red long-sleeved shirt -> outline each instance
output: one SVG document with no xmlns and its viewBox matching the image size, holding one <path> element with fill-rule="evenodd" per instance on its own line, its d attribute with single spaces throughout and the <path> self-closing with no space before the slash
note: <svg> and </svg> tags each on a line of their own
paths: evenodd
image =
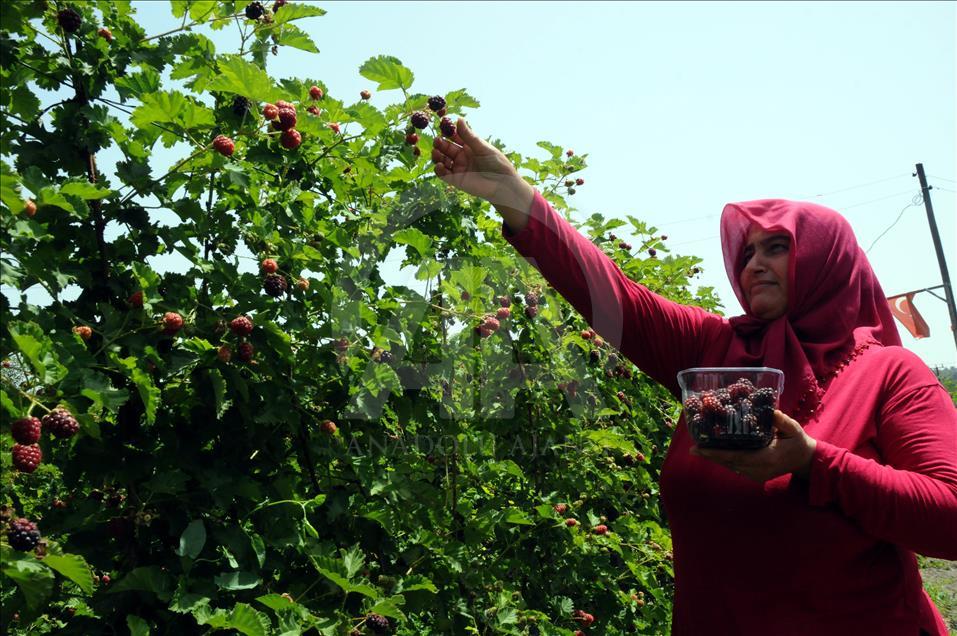
<svg viewBox="0 0 957 636">
<path fill-rule="evenodd" d="M 929 369 L 912 353 L 900 347 L 874 346 L 855 359 L 829 385 L 818 413 L 804 428 L 818 442 L 807 481 L 788 474 L 758 485 L 710 461 L 688 454 L 692 442 L 683 423 L 675 430 L 661 473 L 662 498 L 672 534 L 676 588 L 673 619 L 673 634 L 814 636 L 947 634 L 946 626 L 923 588 L 914 552 L 957 561 L 957 413 L 949 396 Z M 676 372 L 695 366 L 733 366 L 726 353 L 736 335 L 726 319 L 701 309 L 669 301 L 628 278 L 610 258 L 566 221 L 536 191 L 527 226 L 515 234 L 503 223 L 502 236 L 609 342 L 647 374 L 679 396 Z"/>
</svg>

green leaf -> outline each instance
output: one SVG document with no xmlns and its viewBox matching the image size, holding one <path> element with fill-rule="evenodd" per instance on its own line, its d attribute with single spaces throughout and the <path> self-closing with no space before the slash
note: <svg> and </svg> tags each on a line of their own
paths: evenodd
<svg viewBox="0 0 957 636">
<path fill-rule="evenodd" d="M 2 573 L 14 581 L 19 588 L 28 606 L 32 609 L 37 609 L 44 605 L 52 593 L 54 582 L 54 576 L 52 572 L 35 560 L 18 560 L 4 565 Z"/>
<path fill-rule="evenodd" d="M 191 0 L 189 7 L 189 16 L 191 20 L 196 21 L 202 20 L 206 18 L 211 17 L 214 10 L 219 2 L 216 0 Z"/>
<path fill-rule="evenodd" d="M 24 201 L 21 189 L 19 177 L 4 163 L 0 162 L 0 169 L 2 169 L 2 173 L 0 173 L 0 201 L 14 214 L 20 213 L 23 209 L 24 205 Z"/>
<path fill-rule="evenodd" d="M 145 566 L 134 569 L 114 585 L 109 588 L 108 593 L 112 594 L 127 591 L 136 590 L 154 593 L 161 601 L 168 602 L 171 597 L 172 582 L 168 574 L 162 571 L 159 566 Z"/>
<path fill-rule="evenodd" d="M 365 556 L 358 544 L 356 544 L 343 554 L 343 564 L 345 565 L 347 577 L 351 579 L 362 567 L 365 562 Z"/>
<path fill-rule="evenodd" d="M 210 369 L 208 373 L 213 389 L 216 408 L 216 415 L 217 419 L 221 419 L 224 413 L 228 410 L 232 403 L 231 400 L 226 399 L 226 383 L 221 373 L 218 369 Z"/>
<path fill-rule="evenodd" d="M 218 616 L 208 623 L 211 627 L 219 629 L 233 629 L 247 636 L 267 636 L 271 631 L 271 622 L 265 614 L 256 610 L 244 603 L 237 603 L 229 614 L 222 617 Z"/>
<path fill-rule="evenodd" d="M 480 102 L 467 93 L 465 89 L 460 89 L 447 93 L 445 97 L 447 104 L 447 109 L 451 112 L 459 112 L 464 108 L 480 108 Z"/>
<path fill-rule="evenodd" d="M 149 94 L 160 90 L 160 76 L 158 72 L 152 68 L 146 67 L 140 72 L 117 78 L 115 82 L 118 93 L 125 99 L 132 97 L 140 98 L 143 94 Z"/>
<path fill-rule="evenodd" d="M 48 186 L 39 190 L 37 194 L 37 206 L 41 208 L 46 206 L 57 207 L 79 218 L 83 218 L 81 212 L 76 209 L 73 205 L 59 190 L 56 186 Z"/>
<path fill-rule="evenodd" d="M 319 53 L 319 49 L 308 34 L 297 26 L 290 24 L 282 25 L 277 43 L 282 46 L 287 46 L 313 53 Z"/>
<path fill-rule="evenodd" d="M 582 436 L 593 443 L 605 449 L 611 449 L 634 455 L 638 452 L 633 443 L 622 435 L 607 429 L 602 430 L 588 430 L 583 432 Z"/>
<path fill-rule="evenodd" d="M 37 324 L 15 321 L 8 324 L 8 329 L 18 350 L 22 353 L 35 373 L 39 376 L 43 384 L 55 384 L 61 381 L 68 373 L 68 369 L 61 364 L 53 352 L 54 346 L 50 339 Z"/>
<path fill-rule="evenodd" d="M 86 594 L 92 594 L 94 590 L 93 583 L 93 577 L 91 569 L 87 562 L 80 555 L 74 554 L 63 554 L 61 555 L 49 554 L 40 562 L 44 565 L 57 572 L 77 585 Z"/>
<path fill-rule="evenodd" d="M 411 70 L 402 65 L 401 61 L 394 57 L 382 55 L 368 59 L 360 68 L 359 73 L 365 78 L 379 83 L 376 90 L 404 89 L 408 91 L 414 80 L 414 76 Z"/>
<path fill-rule="evenodd" d="M 154 384 L 151 376 L 143 370 L 137 367 L 132 370 L 132 379 L 137 388 L 146 410 L 147 421 L 151 424 L 155 423 L 156 412 L 161 400 L 161 391 Z"/>
<path fill-rule="evenodd" d="M 489 272 L 484 268 L 471 265 L 465 265 L 461 269 L 451 272 L 450 277 L 450 281 L 464 290 L 473 296 L 477 295 Z"/>
<path fill-rule="evenodd" d="M 170 123 L 177 124 L 183 128 L 190 129 L 201 127 L 211 127 L 215 125 L 215 117 L 212 110 L 202 105 L 195 103 L 181 93 L 174 91 L 167 91 L 143 95 L 141 99 L 142 104 L 134 110 L 130 118 L 131 123 L 141 129 L 154 133 L 154 124 L 163 124 Z"/>
<path fill-rule="evenodd" d="M 60 193 L 65 195 L 74 196 L 87 200 L 101 199 L 109 196 L 114 192 L 108 188 L 101 188 L 87 181 L 71 181 L 62 185 L 60 189 Z"/>
<path fill-rule="evenodd" d="M 285 4 L 280 10 L 274 14 L 274 23 L 280 25 L 285 24 L 291 21 L 307 17 L 314 17 L 326 15 L 326 11 L 316 6 L 300 2 Z"/>
<path fill-rule="evenodd" d="M 431 254 L 432 239 L 419 230 L 414 228 L 407 228 L 396 232 L 391 236 L 396 243 L 408 245 L 412 247 L 422 256 L 427 256 Z"/>
<path fill-rule="evenodd" d="M 504 515 L 503 520 L 507 523 L 522 525 L 534 525 L 534 522 L 522 511 L 516 508 L 509 508 Z"/>
<path fill-rule="evenodd" d="M 403 578 L 401 582 L 401 591 L 405 592 L 422 590 L 437 594 L 438 590 L 432 581 L 426 577 L 421 575 L 410 575 Z"/>
<path fill-rule="evenodd" d="M 254 588 L 260 584 L 260 579 L 256 574 L 246 571 L 236 571 L 221 574 L 214 577 L 214 581 L 221 589 L 228 590 L 241 590 Z"/>
<path fill-rule="evenodd" d="M 268 594 L 266 595 L 260 596 L 255 599 L 258 602 L 271 609 L 276 610 L 288 608 L 295 602 L 279 594 Z"/>
<path fill-rule="evenodd" d="M 149 624 L 142 618 L 134 615 L 127 615 L 127 625 L 130 632 L 130 636 L 149 636 L 150 632 Z"/>
<path fill-rule="evenodd" d="M 378 614 L 396 619 L 402 621 L 406 619 L 405 615 L 398 607 L 405 604 L 405 598 L 400 595 L 395 595 L 389 598 L 381 600 L 372 607 L 368 612 Z"/>
<path fill-rule="evenodd" d="M 241 95 L 253 101 L 270 102 L 287 95 L 281 93 L 265 71 L 254 64 L 234 55 L 225 55 L 219 62 L 219 74 L 210 83 L 207 89 Z"/>
<path fill-rule="evenodd" d="M 170 0 L 171 10 L 173 17 L 178 18 L 183 17 L 186 13 L 189 4 L 189 0 Z"/>
<path fill-rule="evenodd" d="M 191 559 L 195 560 L 201 552 L 205 544 L 207 536 L 205 527 L 202 520 L 196 519 L 191 522 L 181 534 L 179 546 L 174 552 L 179 556 L 186 556 Z"/>
</svg>

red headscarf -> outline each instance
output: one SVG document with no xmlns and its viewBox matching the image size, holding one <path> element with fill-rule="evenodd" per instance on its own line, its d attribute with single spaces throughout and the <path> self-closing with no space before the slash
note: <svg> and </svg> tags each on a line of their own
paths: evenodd
<svg viewBox="0 0 957 636">
<path fill-rule="evenodd" d="M 726 271 L 746 315 L 730 318 L 731 326 L 740 337 L 733 340 L 726 362 L 730 365 L 774 367 L 785 372 L 785 386 L 780 405 L 782 411 L 800 421 L 806 421 L 813 413 L 823 392 L 820 386 L 826 376 L 847 356 L 871 344 L 900 345 L 901 341 L 884 293 L 848 222 L 837 211 L 812 203 L 775 199 L 767 199 L 727 204 L 721 217 L 721 235 Z M 788 302 L 786 314 L 770 322 L 753 316 L 740 286 L 744 243 L 753 223 L 764 231 L 787 232 L 791 239 L 788 267 Z"/>
</svg>

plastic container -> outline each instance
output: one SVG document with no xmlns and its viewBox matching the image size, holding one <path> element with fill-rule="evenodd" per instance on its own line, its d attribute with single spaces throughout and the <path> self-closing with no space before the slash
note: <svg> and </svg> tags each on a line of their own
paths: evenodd
<svg viewBox="0 0 957 636">
<path fill-rule="evenodd" d="M 711 367 L 687 369 L 679 372 L 677 378 L 682 391 L 684 413 L 692 439 L 699 447 L 737 450 L 765 448 L 773 438 L 773 410 L 778 407 L 779 399 L 784 386 L 784 374 L 781 370 L 765 367 Z"/>
</svg>

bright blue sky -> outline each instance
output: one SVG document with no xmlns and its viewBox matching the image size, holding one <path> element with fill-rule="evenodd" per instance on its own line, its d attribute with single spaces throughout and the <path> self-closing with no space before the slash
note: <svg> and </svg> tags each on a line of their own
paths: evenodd
<svg viewBox="0 0 957 636">
<path fill-rule="evenodd" d="M 771 197 L 809 199 L 844 212 L 866 249 L 920 190 L 912 174 L 915 162 L 923 162 L 934 186 L 932 197 L 952 277 L 957 279 L 955 76 L 957 4 L 948 2 L 890 2 L 708 3 L 383 2 L 318 2 L 328 15 L 302 21 L 322 52 L 318 55 L 285 48 L 269 62 L 271 75 L 320 77 L 340 99 L 376 87 L 358 74 L 360 64 L 380 53 L 396 56 L 415 73 L 414 91 L 435 94 L 465 87 L 482 105 L 467 117 L 478 135 L 496 137 L 523 154 L 542 156 L 535 141 L 547 140 L 589 156 L 584 185 L 572 199 L 579 220 L 596 211 L 608 215 L 631 214 L 659 227 L 676 251 L 704 257 L 702 284 L 715 286 L 729 314 L 741 313 L 724 273 L 718 234 L 718 216 L 725 202 Z M 868 253 L 887 295 L 941 283 L 923 205 L 908 207 L 897 225 Z M 933 331 L 931 338 L 916 342 L 901 328 L 904 344 L 931 365 L 957 365 L 957 349 L 950 334 L 946 304 L 923 293 L 915 301 Z M 148 33 L 157 33 L 173 26 L 166 2 L 133 2 Z M 235 28 L 212 34 L 220 52 L 236 48 Z M 371 103 L 381 107 L 397 99 L 394 91 L 374 95 Z"/>
</svg>

